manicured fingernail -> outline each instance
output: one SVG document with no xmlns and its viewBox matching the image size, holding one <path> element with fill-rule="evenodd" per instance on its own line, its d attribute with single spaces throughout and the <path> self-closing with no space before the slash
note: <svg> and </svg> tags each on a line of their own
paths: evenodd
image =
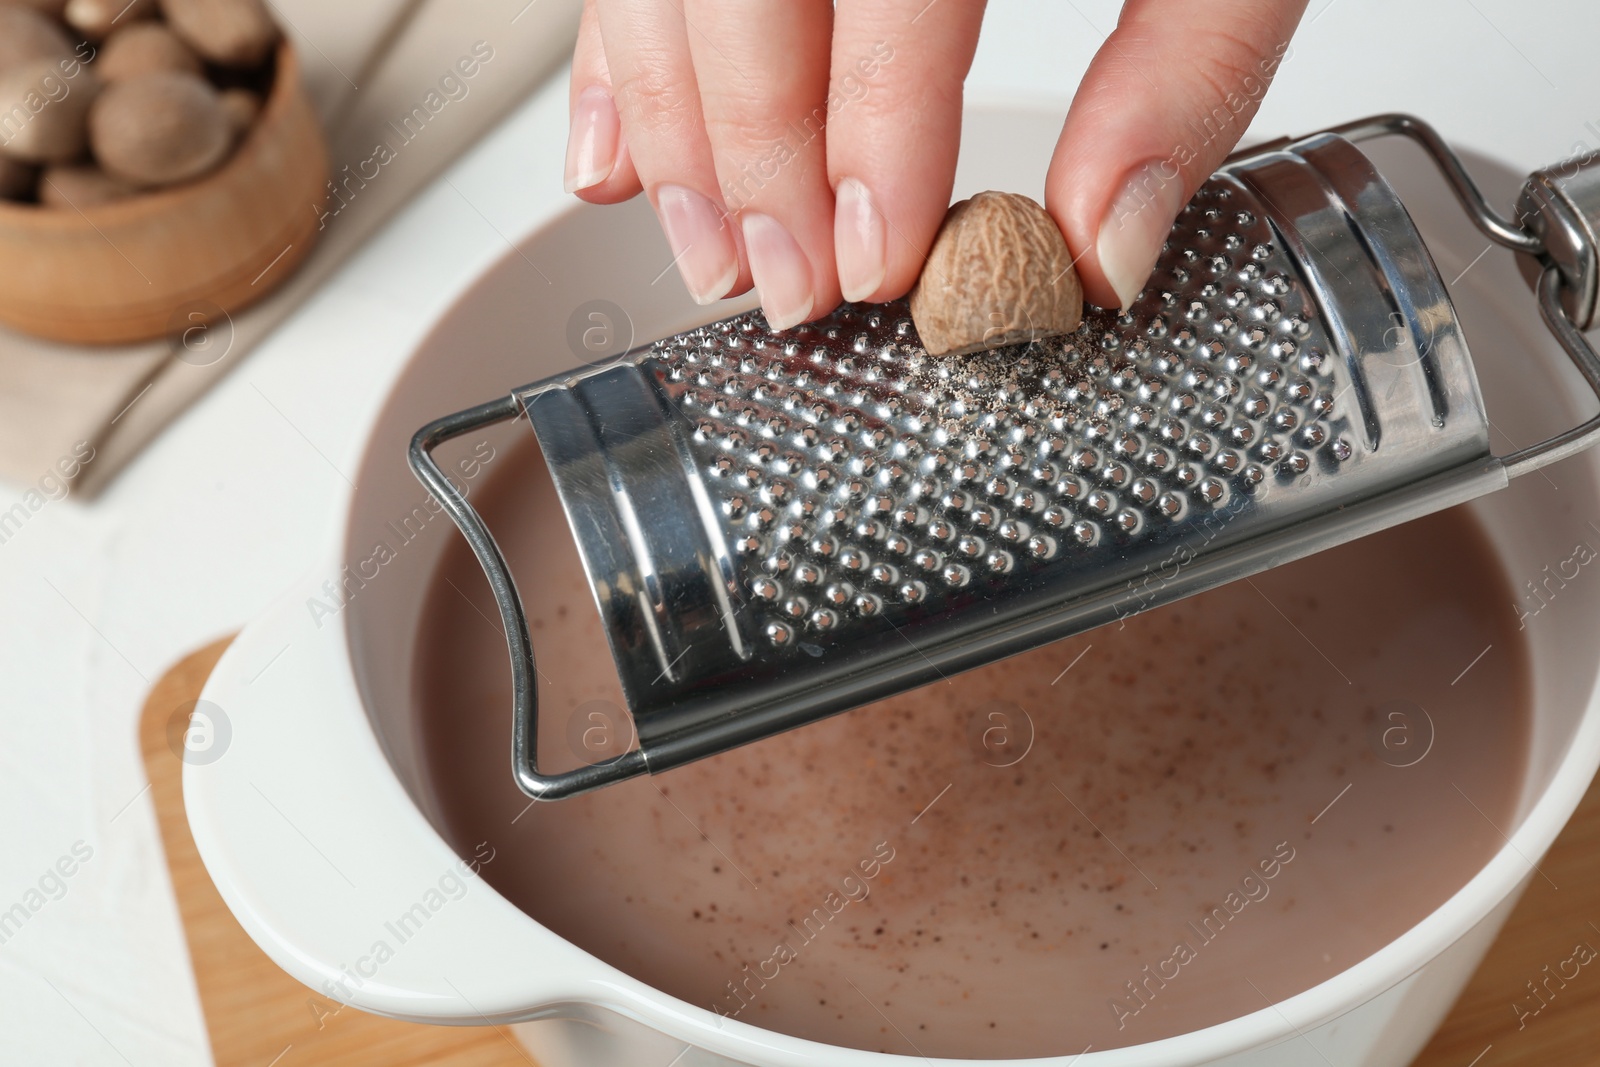
<svg viewBox="0 0 1600 1067">
<path fill-rule="evenodd" d="M 747 212 L 742 215 L 742 230 L 753 282 L 758 291 L 768 323 L 773 330 L 784 330 L 805 320 L 812 310 L 814 301 L 811 265 L 797 242 L 779 222 L 767 215 Z"/>
<path fill-rule="evenodd" d="M 667 183 L 656 190 L 657 211 L 680 273 L 691 296 L 700 304 L 709 304 L 727 295 L 738 276 L 738 256 L 731 229 L 725 222 L 721 211 L 704 195 L 682 186 Z"/>
<path fill-rule="evenodd" d="M 581 92 L 572 115 L 565 165 L 564 188 L 570 193 L 598 184 L 610 176 L 615 164 L 620 136 L 620 120 L 612 95 L 602 87 L 592 85 Z"/>
<path fill-rule="evenodd" d="M 1178 212 L 1184 205 L 1182 179 L 1177 174 L 1165 178 L 1162 172 L 1172 168 L 1168 161 L 1153 161 L 1133 169 L 1105 216 L 1097 236 L 1096 251 L 1100 267 L 1119 299 L 1122 311 L 1127 311 L 1147 282 L 1167 239 Z"/>
<path fill-rule="evenodd" d="M 886 226 L 884 218 L 878 211 L 866 186 L 856 178 L 844 178 L 836 187 L 835 246 L 839 277 L 843 298 L 852 302 L 866 300 L 882 285 L 886 272 Z"/>
</svg>

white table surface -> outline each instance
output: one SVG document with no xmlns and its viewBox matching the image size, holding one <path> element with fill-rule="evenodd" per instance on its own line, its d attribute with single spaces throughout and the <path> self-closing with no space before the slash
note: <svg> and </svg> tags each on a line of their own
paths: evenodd
<svg viewBox="0 0 1600 1067">
<path fill-rule="evenodd" d="M 564 78 L 549 84 L 420 198 L 214 391 L 176 422 L 96 502 L 50 501 L 0 547 L 0 914 L 13 906 L 80 840 L 94 853 L 21 927 L 0 943 L 0 1064 L 121 1064 L 178 1067 L 209 1062 L 203 1026 L 137 746 L 137 716 L 150 683 L 185 653 L 241 626 L 314 562 L 332 521 L 335 495 L 359 448 L 357 429 L 430 321 L 508 246 L 565 206 L 560 174 L 566 115 Z M 1377 111 L 1409 110 L 1431 119 L 1453 142 L 1494 154 L 1523 171 L 1600 144 L 1600 66 L 1593 53 L 1600 8 L 1588 0 L 1316 0 L 1252 134 L 1298 133 Z M 1064 108 L 1083 69 L 1117 17 L 1112 0 L 992 0 L 969 89 L 972 102 L 1026 100 Z M 2 485 L 0 512 L 22 498 L 27 486 Z M 1019 175 L 1019 190 L 1040 184 Z"/>
</svg>

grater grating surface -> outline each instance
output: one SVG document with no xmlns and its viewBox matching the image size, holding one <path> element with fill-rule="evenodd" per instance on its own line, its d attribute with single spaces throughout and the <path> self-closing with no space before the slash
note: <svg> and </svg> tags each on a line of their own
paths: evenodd
<svg viewBox="0 0 1600 1067">
<path fill-rule="evenodd" d="M 1245 188 L 1214 179 L 1182 213 L 1151 283 L 1126 316 L 1092 311 L 1075 334 L 965 357 L 930 357 L 921 347 L 903 303 L 846 308 L 774 339 L 757 311 L 656 343 L 644 363 L 692 425 L 691 448 L 714 493 L 725 539 L 739 565 L 761 636 L 774 645 L 825 640 L 850 616 L 899 615 L 906 606 L 942 612 L 973 582 L 1152 538 L 1226 510 L 1240 493 L 1263 501 L 1316 466 L 1329 473 L 1352 458 L 1350 407 L 1317 306 Z"/>
</svg>

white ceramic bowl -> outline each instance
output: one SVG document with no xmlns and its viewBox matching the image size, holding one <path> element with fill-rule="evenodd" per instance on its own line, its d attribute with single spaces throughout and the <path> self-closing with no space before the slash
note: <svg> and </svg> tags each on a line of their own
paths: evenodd
<svg viewBox="0 0 1600 1067">
<path fill-rule="evenodd" d="M 376 418 L 325 565 L 244 630 L 219 664 L 204 694 L 227 718 L 231 739 L 222 758 L 185 767 L 185 798 L 196 843 L 223 896 L 250 934 L 285 969 L 328 998 L 394 1017 L 444 1023 L 512 1023 L 544 1067 L 599 1063 L 668 1065 L 720 1063 L 892 1067 L 904 1058 L 828 1046 L 769 1032 L 664 995 L 552 934 L 475 878 L 461 896 L 430 895 L 462 862 L 429 820 L 439 810 L 419 767 L 410 660 L 426 581 L 455 528 L 429 511 L 403 459 L 408 437 L 420 424 L 570 365 L 568 316 L 586 300 L 605 298 L 627 309 L 640 341 L 705 320 L 673 279 L 654 281 L 671 258 L 643 204 L 618 208 L 576 210 L 526 239 L 529 259 L 562 266 L 549 287 L 530 289 L 529 272 L 512 256 L 459 301 L 416 350 Z M 1527 783 L 1504 848 L 1437 910 L 1374 955 L 1308 991 L 1239 1019 L 1159 1042 L 1049 1061 L 1081 1067 L 1397 1066 L 1409 1062 L 1440 1022 L 1600 765 L 1600 705 L 1595 695 L 1600 582 L 1578 580 L 1529 624 L 1536 706 Z M 1541 326 L 1508 254 L 1495 250 L 1453 284 L 1503 453 L 1576 420 L 1586 390 Z M 1569 555 L 1587 517 L 1600 513 L 1596 457 L 1585 455 L 1475 504 L 1515 586 Z M 957 195 L 994 186 L 1037 194 L 1057 122 L 1048 115 L 1007 111 L 969 117 Z M 1414 149 L 1401 145 L 1373 150 L 1428 236 L 1447 280 L 1471 264 L 1484 246 Z M 328 581 L 336 583 L 419 508 L 416 534 L 334 616 L 309 609 Z M 1477 159 L 1475 167 L 1494 198 L 1505 203 L 1518 180 L 1505 169 Z M 401 943 L 387 924 L 425 900 L 428 919 Z"/>
</svg>

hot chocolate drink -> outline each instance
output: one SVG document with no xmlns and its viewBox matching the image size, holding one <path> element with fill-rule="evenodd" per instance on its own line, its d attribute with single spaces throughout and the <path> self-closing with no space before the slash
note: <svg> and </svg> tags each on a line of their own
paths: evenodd
<svg viewBox="0 0 1600 1067">
<path fill-rule="evenodd" d="M 1475 519 L 1459 508 L 709 760 L 561 803 L 530 806 L 509 773 L 509 677 L 503 640 L 484 576 L 459 539 L 446 550 L 424 608 L 415 667 L 423 745 L 441 828 L 465 856 L 487 840 L 499 856 L 482 876 L 532 917 L 618 968 L 687 1001 L 754 1025 L 834 1044 L 920 1056 L 989 1058 L 1068 1055 L 1162 1039 L 1267 1007 L 1361 961 L 1445 901 L 1501 846 L 1517 812 L 1530 722 L 1528 666 L 1507 583 Z M 603 631 L 558 503 L 530 439 L 473 496 L 508 557 L 529 611 L 540 668 L 541 758 L 557 768 L 619 752 L 630 740 Z"/>
</svg>

